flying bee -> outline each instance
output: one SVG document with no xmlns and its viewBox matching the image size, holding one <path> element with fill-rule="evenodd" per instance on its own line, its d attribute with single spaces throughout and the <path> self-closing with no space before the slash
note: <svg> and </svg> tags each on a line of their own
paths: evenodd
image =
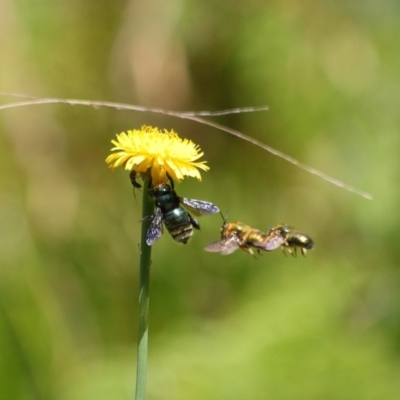
<svg viewBox="0 0 400 400">
<path fill-rule="evenodd" d="M 208 244 L 205 248 L 206 251 L 213 252 L 217 252 L 223 255 L 231 254 L 239 248 L 249 254 L 255 257 L 253 248 L 257 250 L 260 254 L 260 250 L 271 251 L 279 247 L 285 243 L 284 237 L 273 232 L 269 233 L 265 233 L 240 222 L 234 222 L 228 223 L 223 216 L 224 222 L 221 229 L 221 239 L 217 241 Z"/>
<path fill-rule="evenodd" d="M 314 245 L 313 240 L 309 236 L 304 233 L 299 231 L 292 227 L 284 224 L 278 224 L 278 225 L 271 227 L 268 232 L 268 235 L 278 236 L 284 239 L 284 243 L 282 243 L 282 249 L 286 255 L 285 250 L 286 250 L 296 258 L 297 252 L 298 247 L 302 253 L 305 257 L 308 250 L 312 249 Z"/>
<path fill-rule="evenodd" d="M 181 206 L 185 207 L 197 216 L 213 214 L 219 212 L 219 208 L 210 202 L 199 200 L 178 197 L 174 189 L 173 181 L 170 178 L 170 184 L 166 183 L 153 187 L 149 187 L 149 193 L 154 199 L 156 209 L 154 214 L 150 216 L 151 220 L 150 226 L 147 232 L 146 241 L 147 245 L 151 246 L 157 241 L 162 234 L 163 230 L 163 222 L 174 240 L 181 243 L 186 244 L 193 233 L 193 228 L 199 230 L 200 226 L 197 220 Z"/>
</svg>

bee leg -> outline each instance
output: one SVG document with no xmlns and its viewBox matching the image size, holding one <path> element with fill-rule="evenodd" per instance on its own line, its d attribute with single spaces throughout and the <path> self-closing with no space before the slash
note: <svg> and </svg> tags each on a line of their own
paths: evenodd
<svg viewBox="0 0 400 400">
<path fill-rule="evenodd" d="M 307 253 L 307 249 L 303 248 L 301 248 L 301 254 L 302 252 L 303 256 L 306 256 Z"/>
<path fill-rule="evenodd" d="M 296 258 L 297 256 L 297 249 L 298 248 L 294 247 L 291 252 L 292 256 Z"/>
<path fill-rule="evenodd" d="M 200 225 L 198 221 L 193 217 L 192 217 L 190 213 L 188 213 L 189 217 L 190 220 L 192 225 L 195 229 L 200 230 Z"/>
<path fill-rule="evenodd" d="M 286 257 L 287 257 L 286 250 L 286 249 L 283 245 L 281 248 L 283 253 L 285 256 Z M 289 249 L 288 251 L 290 252 Z"/>
<path fill-rule="evenodd" d="M 149 215 L 139 220 L 139 222 L 148 221 L 153 219 L 155 215 L 156 214 L 153 214 Z"/>
<path fill-rule="evenodd" d="M 254 257 L 256 260 L 257 258 L 254 253 L 253 249 L 249 246 L 245 240 L 239 239 L 239 245 L 240 249 Z M 258 253 L 260 253 L 258 249 L 257 248 Z"/>
<path fill-rule="evenodd" d="M 253 249 L 249 247 L 249 246 L 244 243 L 240 245 L 240 249 L 254 257 L 256 260 L 257 258 L 254 253 Z"/>
<path fill-rule="evenodd" d="M 174 190 L 174 182 L 168 173 L 167 172 L 167 177 L 170 183 L 171 189 Z"/>
</svg>

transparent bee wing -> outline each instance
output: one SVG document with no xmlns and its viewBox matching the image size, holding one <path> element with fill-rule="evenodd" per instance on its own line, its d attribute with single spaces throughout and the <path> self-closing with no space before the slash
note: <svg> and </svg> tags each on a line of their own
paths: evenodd
<svg viewBox="0 0 400 400">
<path fill-rule="evenodd" d="M 232 253 L 237 250 L 240 246 L 240 239 L 235 235 L 234 235 L 227 238 L 217 241 L 208 244 L 208 245 L 203 249 L 209 252 L 218 252 L 222 254 L 223 255 L 228 255 Z"/>
<path fill-rule="evenodd" d="M 160 208 L 157 208 L 149 228 L 147 232 L 146 240 L 147 246 L 151 246 L 161 237 L 162 233 L 162 212 Z"/>
<path fill-rule="evenodd" d="M 179 199 L 184 206 L 190 211 L 197 216 L 214 214 L 220 212 L 219 208 L 212 203 L 210 202 L 205 201 L 186 198 L 179 198 Z"/>
<path fill-rule="evenodd" d="M 259 248 L 266 251 L 272 251 L 285 244 L 286 242 L 285 238 L 279 235 L 269 235 L 262 241 L 257 243 L 253 242 L 250 244 L 254 247 Z"/>
</svg>

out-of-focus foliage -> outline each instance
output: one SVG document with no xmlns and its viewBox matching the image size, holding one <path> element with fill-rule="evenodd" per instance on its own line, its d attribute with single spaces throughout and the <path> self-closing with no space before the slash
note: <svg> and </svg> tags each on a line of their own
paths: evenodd
<svg viewBox="0 0 400 400">
<path fill-rule="evenodd" d="M 117 101 L 176 110 L 215 110 L 244 106 L 270 105 L 269 113 L 233 115 L 216 120 L 273 146 L 314 167 L 375 195 L 373 203 L 334 187 L 249 144 L 206 126 L 159 115 L 61 105 L 42 105 L 0 111 L 0 397 L 8 400 L 132 399 L 134 390 L 137 318 L 138 258 L 141 194 L 134 196 L 126 171 L 109 172 L 104 161 L 116 133 L 147 124 L 172 129 L 200 144 L 211 168 L 200 183 L 188 180 L 177 187 L 179 195 L 213 201 L 233 220 L 240 220 L 265 231 L 274 223 L 285 222 L 307 232 L 317 244 L 307 258 L 286 258 L 278 251 L 254 259 L 241 252 L 225 257 L 202 251 L 204 244 L 219 238 L 220 216 L 201 218 L 202 229 L 187 246 L 178 246 L 166 233 L 153 248 L 148 400 L 210 399 L 339 400 L 399 399 L 400 387 L 400 252 L 398 244 L 400 191 L 400 90 L 400 52 L 399 3 L 395 1 L 196 1 L 47 1 L 0 0 L 0 90 L 42 96 Z M 18 100 L 1 95 L 2 104 Z"/>
</svg>

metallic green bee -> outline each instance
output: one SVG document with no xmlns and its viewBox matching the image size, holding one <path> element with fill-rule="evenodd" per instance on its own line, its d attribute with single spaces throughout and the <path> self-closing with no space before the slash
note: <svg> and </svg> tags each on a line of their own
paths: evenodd
<svg viewBox="0 0 400 400">
<path fill-rule="evenodd" d="M 174 240 L 181 243 L 186 244 L 189 240 L 193 233 L 193 229 L 201 229 L 198 221 L 188 212 L 181 206 L 185 207 L 197 216 L 213 214 L 219 212 L 219 208 L 210 202 L 180 197 L 175 193 L 173 182 L 170 178 L 170 184 L 164 184 L 149 188 L 149 193 L 154 199 L 156 209 L 154 214 L 150 217 L 152 220 L 146 236 L 146 243 L 150 246 L 156 242 L 162 234 L 163 230 L 163 222 Z"/>
<path fill-rule="evenodd" d="M 268 232 L 268 236 L 274 236 L 278 237 L 283 238 L 282 249 L 286 255 L 285 250 L 286 250 L 296 258 L 297 252 L 298 247 L 302 254 L 306 256 L 307 251 L 313 248 L 314 244 L 312 239 L 308 235 L 304 233 L 299 231 L 292 227 L 284 224 L 278 224 L 278 225 L 271 227 Z"/>
</svg>

